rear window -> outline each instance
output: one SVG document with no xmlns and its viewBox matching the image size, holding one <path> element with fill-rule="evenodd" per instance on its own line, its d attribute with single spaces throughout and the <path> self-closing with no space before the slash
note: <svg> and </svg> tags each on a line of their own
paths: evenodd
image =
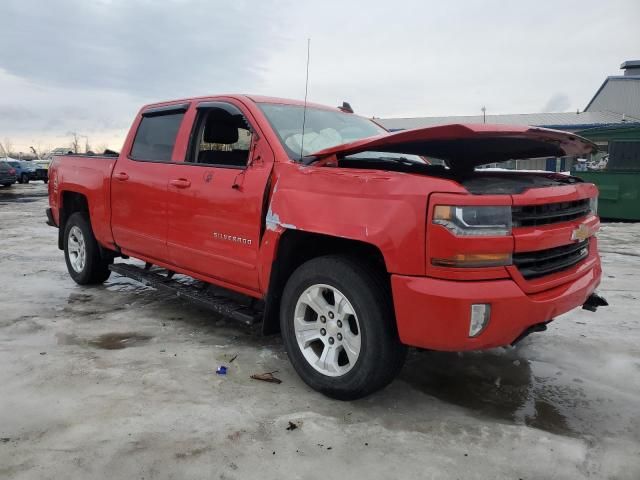
<svg viewBox="0 0 640 480">
<path fill-rule="evenodd" d="M 138 160 L 160 161 L 167 162 L 171 161 L 172 154 L 176 139 L 178 130 L 184 116 L 183 111 L 150 116 L 144 116 L 138 128 L 134 141 L 131 153 L 132 158 Z"/>
</svg>

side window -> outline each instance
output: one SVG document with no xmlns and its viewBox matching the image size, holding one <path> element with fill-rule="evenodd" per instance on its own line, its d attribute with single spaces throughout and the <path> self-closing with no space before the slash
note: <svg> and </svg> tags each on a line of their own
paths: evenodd
<svg viewBox="0 0 640 480">
<path fill-rule="evenodd" d="M 131 157 L 136 160 L 146 160 L 153 161 L 170 162 L 178 130 L 184 116 L 184 112 L 174 112 L 147 116 L 143 116 L 135 137 L 131 153 Z"/>
<path fill-rule="evenodd" d="M 228 167 L 245 167 L 248 163 L 252 139 L 252 133 L 248 123 L 240 111 L 232 105 L 225 104 L 224 107 L 201 109 L 199 113 L 189 161 L 195 163 Z"/>
</svg>

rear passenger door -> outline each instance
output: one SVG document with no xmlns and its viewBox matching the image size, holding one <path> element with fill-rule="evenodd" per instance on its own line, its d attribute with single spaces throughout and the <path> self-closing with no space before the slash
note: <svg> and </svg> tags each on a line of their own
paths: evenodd
<svg viewBox="0 0 640 480">
<path fill-rule="evenodd" d="M 167 241 L 167 186 L 177 134 L 188 105 L 181 104 L 149 109 L 142 113 L 130 151 L 122 154 L 117 161 L 112 174 L 111 184 L 112 230 L 116 244 L 126 252 L 147 259 L 168 262 Z"/>
<path fill-rule="evenodd" d="M 218 284 L 238 286 L 259 292 L 257 263 L 264 205 L 264 196 L 273 162 L 273 152 L 242 103 L 230 101 L 204 102 L 198 105 L 184 162 L 173 164 L 170 168 L 168 195 L 168 250 L 173 263 L 190 271 L 218 280 Z"/>
</svg>

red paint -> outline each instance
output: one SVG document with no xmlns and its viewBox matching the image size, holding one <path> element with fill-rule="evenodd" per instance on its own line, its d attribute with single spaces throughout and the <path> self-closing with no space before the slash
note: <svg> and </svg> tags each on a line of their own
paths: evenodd
<svg viewBox="0 0 640 480">
<path fill-rule="evenodd" d="M 458 351 L 491 348 L 510 344 L 529 326 L 547 321 L 582 304 L 598 285 L 601 273 L 600 262 L 596 263 L 575 280 L 536 294 L 525 294 L 513 280 L 498 280 L 466 282 L 434 279 L 426 277 L 392 276 L 393 297 L 400 338 L 406 344 L 435 350 Z M 470 308 L 473 303 L 491 303 L 491 319 L 485 330 L 476 338 L 468 338 Z"/>
<path fill-rule="evenodd" d="M 364 242 L 380 250 L 391 280 L 398 329 L 403 343 L 440 350 L 464 350 L 509 344 L 528 326 L 546 321 L 583 303 L 599 282 L 601 272 L 596 240 L 592 237 L 589 257 L 570 269 L 527 282 L 514 266 L 473 269 L 434 267 L 431 258 L 445 258 L 460 253 L 511 253 L 541 250 L 571 243 L 571 232 L 583 223 L 594 233 L 600 226 L 596 216 L 558 224 L 513 229 L 512 235 L 497 237 L 456 237 L 443 226 L 431 224 L 434 205 L 531 205 L 575 200 L 597 196 L 597 189 L 590 183 L 531 189 L 512 195 L 471 195 L 461 184 L 445 178 L 388 171 L 324 166 L 346 153 L 397 148 L 408 142 L 415 145 L 440 140 L 454 141 L 483 138 L 512 138 L 537 140 L 562 147 L 568 153 L 585 153 L 592 145 L 577 136 L 538 128 L 483 125 L 454 125 L 386 134 L 327 149 L 315 155 L 326 159 L 308 167 L 290 160 L 275 133 L 255 102 L 301 103 L 264 97 L 220 96 L 166 102 L 152 107 L 189 103 L 169 163 L 137 161 L 128 157 L 145 107 L 137 115 L 118 159 L 71 156 L 57 157 L 50 167 L 49 200 L 55 222 L 59 224 L 64 192 L 74 192 L 86 196 L 93 231 L 102 246 L 260 299 L 266 296 L 282 233 L 291 229 Z M 254 130 L 249 166 L 245 169 L 224 168 L 213 165 L 184 163 L 199 101 L 226 101 L 240 109 Z M 471 303 L 492 303 L 490 324 L 478 338 L 468 338 L 469 311 Z"/>
</svg>

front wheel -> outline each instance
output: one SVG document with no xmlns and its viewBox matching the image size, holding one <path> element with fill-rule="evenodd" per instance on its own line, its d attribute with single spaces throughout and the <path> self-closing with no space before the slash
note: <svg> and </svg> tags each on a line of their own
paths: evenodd
<svg viewBox="0 0 640 480">
<path fill-rule="evenodd" d="M 48 178 L 44 178 L 46 179 L 43 179 L 44 184 L 47 184 L 48 182 Z"/>
<path fill-rule="evenodd" d="M 28 184 L 29 182 L 29 176 L 26 174 L 22 174 L 20 178 L 20 183 L 23 184 Z"/>
<path fill-rule="evenodd" d="M 330 397 L 343 400 L 358 399 L 383 388 L 394 379 L 404 363 L 406 349 L 399 341 L 394 319 L 390 293 L 384 277 L 379 271 L 348 257 L 334 255 L 313 259 L 300 266 L 291 276 L 284 289 L 281 307 L 281 328 L 285 345 L 291 361 L 295 369 L 306 384 Z"/>
<path fill-rule="evenodd" d="M 105 281 L 110 275 L 109 265 L 111 260 L 102 256 L 97 242 L 93 233 L 88 219 L 85 214 L 78 212 L 71 215 L 67 221 L 65 226 L 64 239 L 64 251 L 67 268 L 70 275 L 76 283 L 82 285 L 99 284 Z"/>
</svg>

